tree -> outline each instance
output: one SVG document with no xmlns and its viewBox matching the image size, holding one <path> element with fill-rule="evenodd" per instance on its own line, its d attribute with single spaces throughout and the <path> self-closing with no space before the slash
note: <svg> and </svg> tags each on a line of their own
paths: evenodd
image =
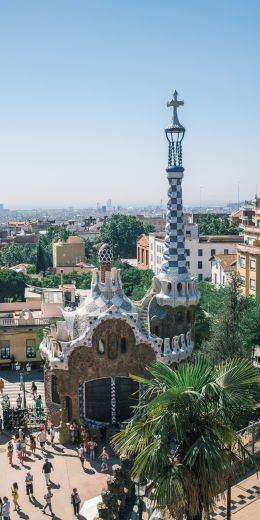
<svg viewBox="0 0 260 520">
<path fill-rule="evenodd" d="M 44 274 L 48 266 L 48 261 L 46 260 L 46 256 L 45 251 L 42 244 L 41 240 L 39 240 L 37 247 L 36 267 L 36 272 L 39 273 L 41 272 Z"/>
<path fill-rule="evenodd" d="M 200 347 L 203 341 L 210 339 L 212 331 L 212 324 L 214 319 L 219 312 L 222 311 L 227 294 L 228 289 L 225 287 L 221 287 L 217 289 L 214 285 L 206 281 L 202 281 L 198 283 L 198 288 L 200 292 L 200 299 L 198 305 L 196 309 L 195 322 L 195 341 L 196 347 Z"/>
<path fill-rule="evenodd" d="M 35 263 L 36 259 L 36 246 L 27 244 L 23 245 L 13 243 L 10 245 L 1 249 L 0 258 L 0 264 L 7 266 L 11 266 L 16 265 L 20 263 Z"/>
<path fill-rule="evenodd" d="M 204 351 L 214 362 L 219 362 L 226 359 L 230 359 L 237 356 L 249 356 L 251 352 L 249 352 L 244 348 L 242 339 L 243 335 L 243 330 L 241 326 L 242 322 L 242 318 L 246 307 L 246 301 L 241 294 L 241 282 L 239 277 L 235 272 L 231 277 L 229 286 L 227 288 L 226 295 L 223 301 L 223 305 L 217 313 L 212 324 L 212 334 L 210 340 L 203 345 Z"/>
<path fill-rule="evenodd" d="M 115 259 L 119 257 L 124 258 L 136 258 L 136 243 L 138 236 L 144 233 L 148 233 L 154 230 L 153 226 L 144 224 L 134 216 L 118 214 L 113 214 L 101 228 L 99 238 L 99 242 L 104 243 L 109 243 L 113 251 L 114 257 Z"/>
<path fill-rule="evenodd" d="M 255 397 L 259 383 L 259 377 L 256 370 L 248 360 L 232 360 L 215 367 L 211 366 L 205 358 L 199 358 L 192 364 L 182 364 L 174 369 L 157 362 L 147 370 L 152 379 L 147 379 L 133 376 L 133 379 L 142 384 L 144 389 L 144 396 L 135 408 L 133 418 L 127 423 L 126 428 L 113 437 L 113 443 L 116 451 L 134 459 L 133 477 L 145 477 L 149 482 L 149 495 L 157 507 L 167 509 L 176 519 L 200 520 L 208 518 L 214 507 L 219 493 L 224 491 L 225 482 L 233 475 L 234 463 L 245 459 L 246 451 L 240 437 L 236 432 L 232 418 L 243 410 L 251 410 L 255 408 Z"/>
<path fill-rule="evenodd" d="M 241 322 L 241 328 L 243 332 L 242 338 L 242 342 L 244 349 L 248 352 L 252 351 L 255 346 L 260 344 L 260 298 L 248 297 L 245 302 L 245 311 L 242 317 Z"/>
<path fill-rule="evenodd" d="M 223 215 L 210 214 L 208 215 L 203 215 L 199 216 L 198 221 L 198 230 L 200 235 L 239 235 L 239 229 L 237 225 L 229 221 L 227 217 Z"/>
<path fill-rule="evenodd" d="M 26 285 L 26 279 L 23 273 L 18 273 L 14 271 L 10 270 L 2 270 L 0 273 L 0 301 L 3 302 L 9 298 L 15 301 L 20 300 L 24 301 L 24 293 Z"/>
<path fill-rule="evenodd" d="M 121 269 L 121 277 L 123 288 L 125 292 L 126 296 L 135 301 L 141 300 L 150 287 L 151 285 L 154 274 L 152 270 L 142 270 L 117 261 L 115 263 L 116 267 Z"/>
</svg>

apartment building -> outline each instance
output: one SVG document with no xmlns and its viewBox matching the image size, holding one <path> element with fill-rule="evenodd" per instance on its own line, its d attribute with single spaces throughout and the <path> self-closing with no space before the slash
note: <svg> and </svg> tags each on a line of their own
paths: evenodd
<svg viewBox="0 0 260 520">
<path fill-rule="evenodd" d="M 76 265 L 81 262 L 84 262 L 85 258 L 85 247 L 84 240 L 77 236 L 69 236 L 66 241 L 59 240 L 53 242 L 53 268 L 62 267 L 71 267 Z"/>
<path fill-rule="evenodd" d="M 212 274 L 211 279 L 213 284 L 217 287 L 228 285 L 230 281 L 232 274 L 236 272 L 237 260 L 237 254 L 226 254 L 222 255 L 214 255 L 211 261 L 211 266 Z"/>
<path fill-rule="evenodd" d="M 256 208 L 254 216 L 251 225 L 244 225 L 244 243 L 238 246 L 237 251 L 237 270 L 240 275 L 244 295 L 248 296 L 249 295 L 256 296 L 260 294 L 260 208 Z"/>
<path fill-rule="evenodd" d="M 214 255 L 222 255 L 235 254 L 237 245 L 243 242 L 243 237 L 238 235 L 214 235 L 198 236 L 198 227 L 194 224 L 185 224 L 185 247 L 187 264 L 191 274 L 200 281 L 205 280 L 211 280 L 211 260 Z M 160 272 L 163 256 L 163 237 L 161 234 L 149 233 L 149 268 L 153 270 L 156 275 Z"/>
<path fill-rule="evenodd" d="M 137 243 L 137 267 L 140 269 L 149 269 L 149 239 L 148 235 L 143 234 L 138 238 Z"/>
</svg>

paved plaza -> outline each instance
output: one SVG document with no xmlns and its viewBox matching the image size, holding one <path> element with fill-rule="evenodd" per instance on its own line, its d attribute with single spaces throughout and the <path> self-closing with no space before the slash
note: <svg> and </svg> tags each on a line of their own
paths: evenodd
<svg viewBox="0 0 260 520">
<path fill-rule="evenodd" d="M 70 503 L 70 498 L 73 487 L 77 487 L 81 501 L 81 507 L 87 499 L 88 500 L 100 495 L 102 489 L 106 487 L 106 483 L 109 473 L 100 473 L 101 464 L 100 459 L 90 463 L 89 461 L 85 463 L 85 472 L 81 467 L 77 452 L 74 447 L 65 448 L 58 443 L 54 449 L 48 444 L 46 453 L 54 468 L 54 472 L 51 474 L 52 490 L 53 494 L 52 505 L 56 520 L 70 520 L 74 518 L 72 507 Z M 17 456 L 14 449 L 13 468 L 8 463 L 7 452 L 6 452 L 8 437 L 3 434 L 0 437 L 0 495 L 2 498 L 5 494 L 11 501 L 11 486 L 13 482 L 17 482 L 19 487 L 19 503 L 21 507 L 21 512 L 13 512 L 13 503 L 11 509 L 11 520 L 19 519 L 26 519 L 37 520 L 44 517 L 42 513 L 42 509 L 45 504 L 44 495 L 46 492 L 46 485 L 44 476 L 42 472 L 42 467 L 44 462 L 44 458 L 38 446 L 36 452 L 36 456 L 27 455 L 23 467 L 19 464 Z M 34 493 L 35 499 L 31 504 L 29 501 L 25 491 L 25 476 L 28 469 L 33 474 L 34 480 Z M 110 450 L 110 468 L 117 461 Z M 78 518 L 85 519 L 86 517 L 82 515 Z M 51 515 L 47 512 L 46 517 Z"/>
</svg>

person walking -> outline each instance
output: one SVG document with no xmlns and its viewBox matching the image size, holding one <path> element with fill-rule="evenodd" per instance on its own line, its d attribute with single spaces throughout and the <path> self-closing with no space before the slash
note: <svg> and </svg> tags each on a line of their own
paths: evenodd
<svg viewBox="0 0 260 520">
<path fill-rule="evenodd" d="M 22 398 L 20 393 L 19 392 L 16 400 L 17 408 L 17 409 L 21 409 L 22 403 Z"/>
<path fill-rule="evenodd" d="M 53 424 L 51 424 L 49 431 L 51 445 L 54 446 L 54 442 L 56 430 Z"/>
<path fill-rule="evenodd" d="M 29 501 L 31 501 L 32 497 L 34 500 L 33 489 L 33 475 L 28 471 L 25 477 L 26 493 L 29 498 Z"/>
<path fill-rule="evenodd" d="M 45 506 L 43 508 L 42 513 L 45 514 L 46 514 L 46 508 L 48 507 L 50 512 L 53 518 L 53 516 L 55 516 L 52 510 L 51 497 L 52 499 L 53 495 L 51 491 L 51 487 L 49 486 L 47 486 L 47 492 L 44 496 L 44 498 L 46 502 Z"/>
<path fill-rule="evenodd" d="M 21 440 L 18 438 L 16 442 L 16 450 L 18 458 L 19 461 L 22 466 L 23 464 L 23 446 Z"/>
<path fill-rule="evenodd" d="M 12 441 L 9 441 L 7 447 L 7 454 L 9 462 L 9 463 L 12 467 L 13 463 L 13 451 L 14 449 Z"/>
<path fill-rule="evenodd" d="M 40 415 L 42 406 L 42 402 L 41 395 L 39 395 L 35 400 L 36 413 L 38 417 Z"/>
<path fill-rule="evenodd" d="M 22 443 L 22 454 L 23 460 L 25 459 L 26 455 L 26 437 L 24 433 L 23 436 L 21 443 Z"/>
<path fill-rule="evenodd" d="M 45 458 L 45 462 L 42 469 L 42 473 L 44 473 L 45 478 L 47 487 L 50 483 L 50 479 L 51 471 L 54 471 L 54 469 L 51 462 L 50 463 L 47 457 Z"/>
<path fill-rule="evenodd" d="M 97 444 L 92 438 L 89 442 L 89 446 L 90 460 L 91 461 L 95 460 L 95 452 L 97 445 Z"/>
<path fill-rule="evenodd" d="M 31 453 L 35 456 L 36 446 L 36 441 L 35 436 L 31 434 L 30 437 L 30 449 Z"/>
<path fill-rule="evenodd" d="M 108 464 L 109 456 L 107 451 L 105 447 L 103 447 L 102 452 L 99 458 L 101 458 L 101 472 L 108 471 Z"/>
<path fill-rule="evenodd" d="M 37 387 L 34 381 L 32 381 L 31 388 L 31 394 L 33 399 L 35 400 L 37 396 Z"/>
<path fill-rule="evenodd" d="M 79 513 L 79 511 L 81 500 L 77 491 L 77 488 L 74 488 L 72 493 L 71 496 L 71 502 L 73 506 L 74 514 L 76 517 Z"/>
<path fill-rule="evenodd" d="M 5 384 L 3 379 L 1 377 L 0 380 L 0 392 L 3 397 L 3 393 Z"/>
<path fill-rule="evenodd" d="M 10 520 L 10 503 L 7 497 L 5 496 L 3 497 L 2 510 L 3 520 Z"/>
<path fill-rule="evenodd" d="M 38 442 L 39 441 L 42 453 L 43 453 L 44 449 L 45 449 L 46 435 L 46 434 L 45 430 L 41 430 L 43 431 L 40 431 L 37 437 Z"/>
<path fill-rule="evenodd" d="M 84 463 L 86 456 L 86 451 L 83 444 L 81 444 L 79 450 L 78 448 L 78 453 L 80 460 L 83 470 L 85 469 L 84 467 Z"/>
<path fill-rule="evenodd" d="M 14 511 L 20 511 L 21 509 L 19 504 L 18 503 L 19 494 L 18 493 L 18 484 L 15 482 L 14 482 L 11 488 L 12 495 L 14 506 Z"/>
</svg>

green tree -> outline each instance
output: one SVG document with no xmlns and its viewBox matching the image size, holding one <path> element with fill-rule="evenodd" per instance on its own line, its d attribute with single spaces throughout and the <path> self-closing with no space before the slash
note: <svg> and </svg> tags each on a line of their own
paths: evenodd
<svg viewBox="0 0 260 520">
<path fill-rule="evenodd" d="M 244 348 L 243 341 L 243 337 L 242 318 L 245 312 L 246 306 L 246 301 L 241 294 L 241 284 L 239 276 L 235 273 L 231 277 L 230 283 L 226 290 L 226 295 L 223 301 L 223 304 L 214 317 L 212 324 L 211 336 L 208 342 L 202 344 L 203 351 L 215 362 L 219 362 L 226 359 L 230 359 L 237 356 L 249 356 L 251 352 Z"/>
<path fill-rule="evenodd" d="M 16 265 L 20 263 L 35 263 L 36 259 L 36 247 L 28 244 L 22 245 L 14 243 L 10 245 L 1 249 L 0 258 L 0 264 L 7 266 L 11 266 Z"/>
<path fill-rule="evenodd" d="M 173 370 L 159 362 L 147 369 L 152 379 L 132 377 L 143 385 L 145 392 L 142 401 L 136 406 L 134 416 L 127 424 L 125 429 L 114 436 L 113 441 L 116 451 L 134 459 L 133 477 L 146 477 L 149 482 L 149 494 L 157 507 L 167 509 L 176 519 L 200 520 L 208 518 L 217 501 L 218 494 L 224 491 L 225 482 L 231 478 L 234 468 L 234 462 L 244 460 L 246 452 L 240 437 L 236 432 L 233 418 L 243 410 L 253 410 L 255 406 L 255 398 L 259 381 L 258 373 L 248 360 L 232 360 L 215 367 L 211 366 L 206 359 L 200 358 L 193 364 L 182 364 Z"/>
<path fill-rule="evenodd" d="M 150 287 L 151 285 L 154 274 L 152 270 L 142 270 L 117 261 L 115 263 L 116 267 L 121 269 L 121 277 L 123 288 L 125 292 L 126 296 L 135 301 L 141 300 Z"/>
<path fill-rule="evenodd" d="M 48 266 L 48 262 L 46 259 L 46 254 L 43 246 L 41 240 L 39 240 L 37 247 L 36 266 L 36 272 L 38 273 L 43 272 L 41 273 L 45 273 L 45 272 L 49 265 Z"/>
<path fill-rule="evenodd" d="M 242 337 L 242 343 L 245 350 L 249 352 L 257 345 L 260 345 L 260 298 L 248 297 L 245 302 L 245 311 L 241 318 L 241 328 L 243 332 Z"/>
<path fill-rule="evenodd" d="M 239 235 L 239 229 L 237 225 L 229 221 L 227 217 L 223 215 L 210 214 L 208 215 L 203 215 L 199 216 L 198 221 L 198 229 L 200 235 Z"/>
<path fill-rule="evenodd" d="M 11 299 L 14 301 L 20 300 L 24 301 L 24 293 L 26 285 L 26 279 L 23 273 L 18 273 L 14 271 L 10 270 L 4 270 L 0 272 L 0 301 L 3 302 L 7 299 Z"/>
<path fill-rule="evenodd" d="M 195 322 L 195 341 L 196 347 L 200 347 L 203 341 L 210 339 L 212 330 L 212 323 L 218 312 L 222 311 L 227 295 L 228 288 L 224 287 L 217 288 L 209 282 L 205 281 L 198 282 L 198 288 L 200 292 L 200 299 L 198 305 L 196 309 Z"/>
<path fill-rule="evenodd" d="M 99 238 L 99 242 L 104 243 L 109 243 L 113 251 L 114 257 L 115 259 L 119 257 L 124 258 L 136 258 L 136 241 L 139 235 L 143 233 L 148 233 L 154 230 L 153 225 L 145 225 L 138 219 L 134 216 L 131 216 L 119 214 L 113 214 L 101 228 Z"/>
</svg>

